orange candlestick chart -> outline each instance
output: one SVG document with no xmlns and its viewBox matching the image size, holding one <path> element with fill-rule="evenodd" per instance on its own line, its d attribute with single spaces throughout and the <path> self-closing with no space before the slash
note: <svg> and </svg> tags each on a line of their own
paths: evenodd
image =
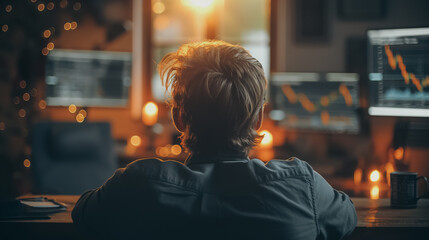
<svg viewBox="0 0 429 240">
<path fill-rule="evenodd" d="M 349 82 L 331 81 L 304 81 L 300 82 L 292 81 L 290 82 L 286 81 L 280 84 L 276 88 L 272 90 L 274 109 L 279 109 L 284 112 L 285 116 L 280 125 L 293 128 L 315 130 L 323 130 L 340 132 L 344 131 L 357 132 L 359 129 L 358 119 L 356 111 L 358 105 L 357 88 L 357 80 Z"/>
<path fill-rule="evenodd" d="M 399 54 L 394 54 L 391 49 L 389 45 L 385 45 L 384 47 L 386 56 L 387 56 L 388 62 L 389 65 L 392 70 L 400 70 L 400 72 L 405 84 L 408 85 L 413 84 L 419 92 L 423 92 L 423 89 L 429 86 L 429 75 L 428 75 L 422 79 L 417 78 L 414 73 L 411 73 L 407 71 L 407 67 L 404 63 L 404 61 L 403 57 Z"/>
</svg>

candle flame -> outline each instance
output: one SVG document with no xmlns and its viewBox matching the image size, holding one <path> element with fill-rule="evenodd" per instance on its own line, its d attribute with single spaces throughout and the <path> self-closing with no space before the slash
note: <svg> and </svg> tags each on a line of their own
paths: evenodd
<svg viewBox="0 0 429 240">
<path fill-rule="evenodd" d="M 370 181 L 373 182 L 378 182 L 380 179 L 380 172 L 377 170 L 373 170 L 370 175 Z"/>
</svg>

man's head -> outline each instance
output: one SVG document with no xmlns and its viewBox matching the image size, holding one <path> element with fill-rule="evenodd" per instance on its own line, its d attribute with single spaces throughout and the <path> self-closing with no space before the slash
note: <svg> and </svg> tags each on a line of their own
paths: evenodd
<svg viewBox="0 0 429 240">
<path fill-rule="evenodd" d="M 267 82 L 261 64 L 247 52 L 244 48 L 221 41 L 207 41 L 182 45 L 177 52 L 169 53 L 163 58 L 158 66 L 159 72 L 164 85 L 171 95 L 170 103 L 175 124 L 177 128 L 182 134 L 182 145 L 193 153 L 209 152 L 216 152 L 227 148 L 247 152 L 262 138 L 255 132 L 261 126 L 264 100 Z"/>
</svg>

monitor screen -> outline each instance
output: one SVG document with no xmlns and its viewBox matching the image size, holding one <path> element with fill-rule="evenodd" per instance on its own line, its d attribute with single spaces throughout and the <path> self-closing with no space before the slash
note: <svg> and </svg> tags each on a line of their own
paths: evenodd
<svg viewBox="0 0 429 240">
<path fill-rule="evenodd" d="M 429 28 L 408 28 L 406 29 L 394 29 L 372 30 L 368 31 L 369 52 L 368 53 L 368 69 L 370 84 L 370 101 L 369 114 L 377 116 L 395 116 L 418 117 L 429 117 Z"/>
<path fill-rule="evenodd" d="M 270 113 L 270 118 L 276 121 L 282 126 L 289 128 L 305 130 L 316 130 L 332 132 L 357 133 L 360 128 L 358 115 L 357 111 L 359 106 L 358 93 L 358 86 L 359 76 L 354 73 L 272 73 L 270 87 L 271 101 L 273 109 Z"/>
<path fill-rule="evenodd" d="M 46 68 L 46 101 L 48 105 L 55 106 L 66 106 L 73 104 L 80 106 L 106 106 L 104 107 L 126 106 L 128 99 L 128 93 L 131 81 L 131 53 L 125 52 L 84 51 L 75 50 L 54 50 L 48 54 Z"/>
</svg>

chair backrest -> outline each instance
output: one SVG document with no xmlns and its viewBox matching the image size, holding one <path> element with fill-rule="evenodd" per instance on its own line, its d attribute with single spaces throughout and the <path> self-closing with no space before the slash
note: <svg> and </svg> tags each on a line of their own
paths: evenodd
<svg viewBox="0 0 429 240">
<path fill-rule="evenodd" d="M 96 188 L 100 186 L 113 174 L 117 167 L 117 157 L 114 148 L 113 140 L 111 136 L 110 124 L 106 122 L 87 122 L 83 123 L 63 122 L 41 122 L 34 126 L 32 132 L 32 166 L 35 186 L 34 193 L 45 194 L 83 194 L 86 190 Z"/>
</svg>

